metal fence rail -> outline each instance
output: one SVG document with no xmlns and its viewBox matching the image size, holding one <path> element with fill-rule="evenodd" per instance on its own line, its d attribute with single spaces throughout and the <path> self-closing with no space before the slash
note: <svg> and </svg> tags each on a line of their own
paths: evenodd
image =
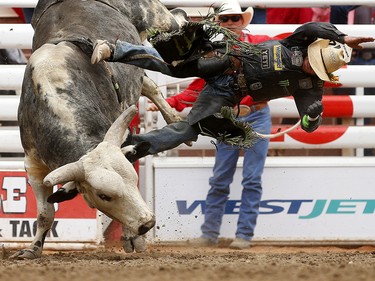
<svg viewBox="0 0 375 281">
<path fill-rule="evenodd" d="M 33 30 L 30 24 L 0 24 L 0 48 L 13 48 L 30 49 L 33 35 Z M 342 82 L 342 86 L 349 87 L 375 87 L 375 81 L 372 77 L 375 70 L 375 66 L 371 65 L 362 66 L 350 65 L 346 68 L 341 69 L 337 72 Z M 9 89 L 20 90 L 21 88 L 25 65 L 2 65 L 0 68 L 0 89 L 9 90 Z M 347 128 L 347 132 L 353 140 L 351 144 L 338 142 L 330 145 L 338 148 L 347 147 L 355 148 L 362 147 L 374 147 L 369 140 L 374 139 L 373 128 L 369 127 L 362 127 L 358 126 L 358 128 Z M 0 131 L 0 152 L 23 152 L 19 140 L 19 131 L 17 127 L 2 127 Z M 349 97 L 353 107 L 352 118 L 357 118 L 374 117 L 375 101 L 374 97 Z M 0 121 L 15 121 L 16 119 L 19 97 L 11 96 L 0 97 Z M 274 117 L 296 117 L 297 114 L 293 100 L 287 99 L 278 99 L 270 102 L 271 112 Z M 282 33 L 293 31 L 298 25 L 251 25 L 251 31 L 255 34 L 267 34 L 273 36 Z M 375 36 L 375 29 L 373 25 L 338 25 L 338 28 L 351 35 L 360 36 L 360 35 Z M 301 0 L 287 1 L 265 0 L 260 1 L 254 0 L 248 1 L 240 1 L 242 6 L 255 5 L 261 4 L 270 7 L 286 7 L 290 6 L 297 7 L 301 4 Z M 208 6 L 212 4 L 212 1 L 201 0 L 197 1 L 185 1 L 181 0 L 177 1 L 172 1 L 164 0 L 163 3 L 167 6 Z M 0 7 L 35 7 L 37 0 L 1 0 Z M 317 0 L 309 1 L 305 0 L 302 5 L 311 7 L 316 6 L 326 6 L 326 1 Z M 328 4 L 333 5 L 346 5 L 353 4 L 353 0 L 343 0 L 337 1 L 333 0 Z M 276 147 L 284 148 L 289 147 L 291 142 L 271 142 L 271 147 Z M 369 5 L 374 3 L 372 1 L 355 1 L 355 5 Z M 198 149 L 199 143 L 193 147 Z M 310 147 L 310 145 L 302 146 L 304 148 Z M 296 145 L 301 148 L 301 143 Z M 372 47 L 372 45 L 366 45 Z"/>
<path fill-rule="evenodd" d="M 286 0 L 282 1 L 278 0 L 239 0 L 240 5 L 243 7 L 254 6 L 277 7 L 327 7 L 330 5 L 366 5 L 370 6 L 374 4 L 373 0 L 331 0 L 328 2 L 325 0 Z M 217 2 L 219 1 L 205 0 L 161 0 L 162 3 L 168 7 L 184 6 L 189 7 L 205 6 L 218 5 Z M 1 0 L 0 6 L 7 7 L 35 7 L 38 1 L 39 0 Z"/>
</svg>

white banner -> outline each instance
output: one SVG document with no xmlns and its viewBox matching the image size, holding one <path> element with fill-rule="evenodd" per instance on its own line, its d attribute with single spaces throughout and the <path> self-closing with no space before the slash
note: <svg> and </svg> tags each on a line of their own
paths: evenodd
<svg viewBox="0 0 375 281">
<path fill-rule="evenodd" d="M 97 242 L 97 219 L 61 219 L 61 218 L 54 221 L 51 229 L 47 235 L 46 241 L 51 242 Z M 36 219 L 20 219 L 15 218 L 11 219 L 0 219 L 1 231 L 0 233 L 1 239 L 0 241 L 15 242 L 31 242 L 34 238 L 36 231 Z"/>
<path fill-rule="evenodd" d="M 0 171 L 0 243 L 17 242 L 30 242 L 34 239 L 36 232 L 37 205 L 35 197 L 32 191 L 32 187 L 28 183 L 27 175 L 25 171 Z M 55 213 L 55 217 L 51 229 L 46 238 L 46 242 L 97 242 L 102 237 L 100 223 L 97 219 L 96 210 L 88 207 L 82 197 L 79 194 L 77 197 L 66 202 L 58 203 L 54 203 Z"/>
<path fill-rule="evenodd" d="M 375 211 L 375 192 L 373 188 L 373 177 L 375 161 L 369 158 L 362 158 L 363 161 L 343 157 L 331 159 L 327 161 L 319 157 L 288 159 L 283 163 L 267 162 L 263 177 L 263 194 L 258 222 L 255 232 L 254 241 L 288 241 L 292 242 L 315 241 L 338 241 L 342 242 L 353 241 L 375 241 L 374 235 L 375 231 L 374 217 Z M 156 233 L 156 239 L 163 241 L 183 240 L 200 236 L 200 227 L 203 221 L 205 199 L 209 188 L 208 180 L 212 173 L 213 158 L 211 164 L 207 159 L 200 163 L 190 158 L 168 159 L 155 159 L 155 211 L 157 220 Z M 221 231 L 221 237 L 233 238 L 235 234 L 241 195 L 242 165 L 240 162 L 231 189 Z"/>
</svg>

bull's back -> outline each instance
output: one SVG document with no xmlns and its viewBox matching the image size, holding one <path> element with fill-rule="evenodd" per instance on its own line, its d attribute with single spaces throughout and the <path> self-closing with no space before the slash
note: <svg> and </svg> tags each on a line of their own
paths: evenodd
<svg viewBox="0 0 375 281">
<path fill-rule="evenodd" d="M 100 1 L 88 0 L 90 1 L 65 0 L 51 5 L 42 4 L 37 6 L 33 20 L 33 26 L 37 35 L 33 41 L 33 49 L 35 50 L 45 43 L 50 42 L 54 43 L 62 41 L 83 39 L 93 42 L 97 39 L 105 39 L 114 42 L 118 39 L 132 43 L 141 44 L 137 30 L 126 15 L 122 13 L 117 9 Z M 52 1 L 43 1 L 46 2 L 54 2 Z"/>
</svg>

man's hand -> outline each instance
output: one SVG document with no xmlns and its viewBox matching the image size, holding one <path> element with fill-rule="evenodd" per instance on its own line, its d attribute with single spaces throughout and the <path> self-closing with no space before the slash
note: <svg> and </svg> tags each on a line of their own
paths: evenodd
<svg viewBox="0 0 375 281">
<path fill-rule="evenodd" d="M 323 106 L 321 101 L 316 101 L 308 107 L 306 111 L 306 113 L 303 117 L 301 121 L 301 128 L 307 132 L 312 132 L 316 130 L 319 126 L 322 120 L 321 113 L 322 115 L 323 110 Z"/>
<path fill-rule="evenodd" d="M 306 113 L 311 119 L 314 119 L 318 117 L 323 111 L 323 105 L 321 101 L 316 101 L 308 107 Z"/>
<path fill-rule="evenodd" d="M 91 58 L 91 62 L 92 64 L 96 64 L 101 61 L 104 60 L 108 60 L 113 54 L 113 52 L 115 47 L 112 43 L 111 45 L 107 40 L 96 40 Z"/>
<path fill-rule="evenodd" d="M 346 44 L 350 47 L 356 49 L 361 49 L 364 47 L 360 45 L 359 44 L 367 42 L 374 42 L 375 40 L 375 38 L 371 37 L 359 37 L 349 36 L 345 36 L 344 39 L 345 44 Z"/>
</svg>

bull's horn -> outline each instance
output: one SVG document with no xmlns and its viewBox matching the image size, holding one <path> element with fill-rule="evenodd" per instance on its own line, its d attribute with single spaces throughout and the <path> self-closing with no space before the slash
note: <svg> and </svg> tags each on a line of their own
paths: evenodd
<svg viewBox="0 0 375 281">
<path fill-rule="evenodd" d="M 135 105 L 133 105 L 128 108 L 116 119 L 107 132 L 104 138 L 104 141 L 106 141 L 115 145 L 119 147 L 121 146 L 124 140 L 124 136 L 127 129 L 130 123 L 138 111 Z"/>
<path fill-rule="evenodd" d="M 184 25 L 188 23 L 189 19 L 186 11 L 180 8 L 176 8 L 170 11 L 173 16 L 179 27 L 183 27 Z"/>
<path fill-rule="evenodd" d="M 61 183 L 65 183 L 71 181 L 76 181 L 80 182 L 84 180 L 85 179 L 83 166 L 81 161 L 77 161 L 77 162 L 67 164 L 58 168 L 51 172 L 44 178 L 43 183 L 47 186 L 52 186 Z"/>
</svg>

